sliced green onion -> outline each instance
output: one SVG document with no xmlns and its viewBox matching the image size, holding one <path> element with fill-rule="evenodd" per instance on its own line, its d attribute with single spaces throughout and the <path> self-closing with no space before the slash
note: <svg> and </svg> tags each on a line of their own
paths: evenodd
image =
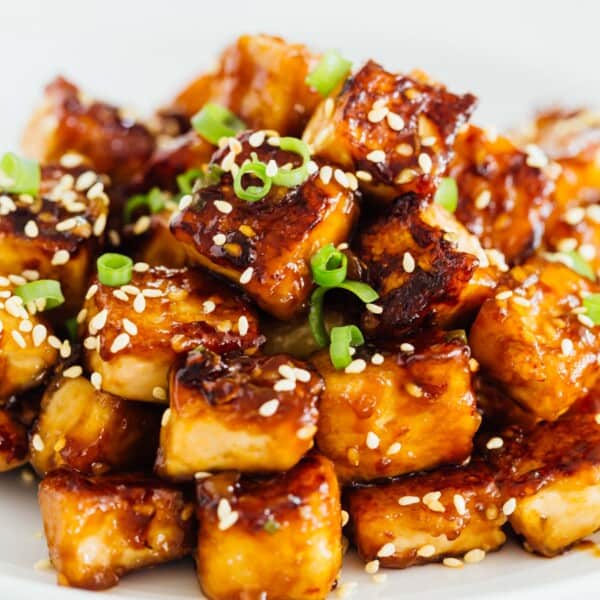
<svg viewBox="0 0 600 600">
<path fill-rule="evenodd" d="M 455 213 L 458 203 L 458 188 L 455 179 L 451 177 L 442 178 L 434 196 L 434 201 L 451 213 Z"/>
<path fill-rule="evenodd" d="M 543 256 L 551 262 L 560 262 L 580 275 L 585 277 L 595 282 L 596 278 L 593 269 L 588 262 L 586 262 L 579 252 L 575 251 L 564 251 L 566 252 L 548 253 Z"/>
<path fill-rule="evenodd" d="M 319 286 L 330 287 L 340 284 L 346 279 L 347 273 L 347 256 L 341 251 L 336 249 L 333 244 L 328 244 L 319 250 L 311 259 L 311 267 L 313 279 Z"/>
<path fill-rule="evenodd" d="M 273 178 L 273 184 L 289 187 L 293 187 L 302 184 L 308 177 L 308 170 L 307 166 L 310 159 L 310 150 L 307 144 L 298 138 L 290 137 L 281 137 L 279 146 L 281 150 L 292 152 L 301 156 L 303 162 L 300 166 L 290 170 L 284 169 L 279 169 L 277 173 Z"/>
<path fill-rule="evenodd" d="M 456 340 L 461 341 L 464 345 L 468 344 L 467 332 L 463 329 L 457 329 L 455 330 L 450 330 L 446 332 L 445 337 L 446 341 L 449 342 Z"/>
<path fill-rule="evenodd" d="M 146 208 L 152 214 L 158 213 L 165 207 L 166 201 L 166 195 L 159 189 L 155 187 L 150 190 L 147 194 L 139 194 L 132 197 L 127 201 L 124 207 L 124 220 L 126 223 L 130 223 L 135 212 L 142 208 Z"/>
<path fill-rule="evenodd" d="M 271 515 L 265 523 L 264 522 L 263 528 L 266 532 L 272 535 L 273 534 L 277 532 L 280 528 L 281 526 Z"/>
<path fill-rule="evenodd" d="M 73 317 L 66 320 L 64 325 L 67 332 L 68 338 L 73 342 L 77 341 L 78 334 L 78 325 L 76 317 Z"/>
<path fill-rule="evenodd" d="M 0 162 L 0 188 L 7 192 L 37 195 L 39 191 L 41 176 L 41 170 L 38 162 L 26 159 L 9 152 L 4 154 Z"/>
<path fill-rule="evenodd" d="M 266 165 L 259 161 L 253 161 L 245 164 L 239 169 L 234 178 L 234 191 L 237 197 L 250 202 L 254 202 L 260 200 L 268 194 L 272 185 L 272 179 L 266 173 Z M 250 175 L 258 179 L 262 182 L 263 186 L 256 186 L 252 185 L 245 188 L 243 186 L 243 176 Z"/>
<path fill-rule="evenodd" d="M 334 286 L 337 288 L 346 290 L 353 293 L 356 296 L 364 303 L 371 303 L 375 301 L 379 298 L 379 294 L 369 285 L 363 282 L 350 280 Z"/>
<path fill-rule="evenodd" d="M 130 283 L 132 277 L 133 263 L 132 259 L 124 255 L 116 253 L 105 253 L 97 259 L 98 279 L 102 284 L 112 287 L 118 287 Z"/>
<path fill-rule="evenodd" d="M 311 295 L 310 305 L 308 319 L 309 326 L 314 339 L 319 347 L 323 348 L 327 346 L 329 338 L 324 322 L 323 309 L 324 298 L 325 294 L 330 288 L 318 287 Z"/>
<path fill-rule="evenodd" d="M 332 364 L 337 369 L 343 369 L 349 365 L 352 361 L 352 357 L 350 353 L 350 347 L 355 347 L 364 344 L 364 338 L 362 333 L 358 327 L 354 325 L 347 325 L 339 327 L 333 327 L 331 331 L 331 342 L 329 351 Z"/>
<path fill-rule="evenodd" d="M 324 53 L 320 61 L 306 78 L 306 84 L 318 91 L 321 96 L 328 96 L 347 75 L 350 71 L 352 66 L 351 62 L 345 59 L 336 51 L 331 50 Z"/>
<path fill-rule="evenodd" d="M 63 304 L 65 300 L 61 288 L 60 282 L 56 280 L 39 280 L 29 282 L 15 289 L 14 293 L 22 299 L 24 304 L 27 305 L 32 302 L 38 305 L 37 301 L 43 299 L 45 302 L 43 310 L 50 310 Z"/>
<path fill-rule="evenodd" d="M 600 294 L 596 293 L 597 294 L 591 294 L 583 298 L 583 306 L 587 309 L 585 315 L 591 319 L 594 323 L 596 325 L 600 324 Z"/>
<path fill-rule="evenodd" d="M 191 122 L 193 127 L 199 135 L 216 146 L 222 137 L 233 137 L 240 131 L 246 129 L 245 123 L 225 107 L 214 103 L 207 103 L 201 110 L 192 117 Z"/>
<path fill-rule="evenodd" d="M 193 186 L 196 180 L 201 177 L 203 173 L 200 169 L 192 168 L 176 176 L 176 181 L 179 189 L 182 194 L 189 194 L 192 192 Z"/>
</svg>

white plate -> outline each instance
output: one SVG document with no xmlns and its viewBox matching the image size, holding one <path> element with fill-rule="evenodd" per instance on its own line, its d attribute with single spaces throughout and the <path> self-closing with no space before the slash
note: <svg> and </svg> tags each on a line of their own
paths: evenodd
<svg viewBox="0 0 600 600">
<path fill-rule="evenodd" d="M 21 0 L 0 4 L 0 55 L 2 59 L 2 92 L 0 96 L 1 149 L 17 148 L 18 135 L 39 95 L 41 86 L 58 72 L 71 77 L 92 93 L 148 111 L 168 98 L 189 78 L 209 64 L 222 46 L 241 32 L 269 32 L 322 48 L 337 48 L 356 60 L 370 56 L 394 69 L 424 68 L 457 91 L 473 91 L 482 99 L 476 120 L 508 126 L 526 118 L 535 107 L 557 101 L 575 105 L 582 103 L 600 105 L 600 81 L 597 64 L 597 24 L 600 20 L 599 5 L 592 0 L 576 2 L 506 0 L 492 4 L 478 1 L 402 2 L 304 0 L 300 2 L 186 2 L 182 0 L 131 2 L 108 0 L 101 2 Z M 483 562 L 457 571 L 436 565 L 389 573 L 386 583 L 373 584 L 353 555 L 346 560 L 342 580 L 360 583 L 351 597 L 366 600 L 395 598 L 428 599 L 538 598 L 551 599 L 590 597 L 600 583 L 600 563 L 591 553 L 576 551 L 554 560 L 532 557 L 512 543 Z M 35 535 L 41 528 L 33 484 L 25 484 L 17 474 L 0 475 L 0 599 L 5 600 L 67 600 L 93 597 L 88 593 L 54 586 L 55 573 L 35 571 L 32 564 L 47 556 L 44 541 Z M 100 594 L 97 598 L 175 599 L 200 597 L 191 561 L 128 575 L 116 589 Z"/>
</svg>

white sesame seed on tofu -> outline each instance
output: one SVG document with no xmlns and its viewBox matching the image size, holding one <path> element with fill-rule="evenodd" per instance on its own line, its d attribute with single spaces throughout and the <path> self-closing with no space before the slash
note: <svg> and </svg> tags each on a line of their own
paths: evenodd
<svg viewBox="0 0 600 600">
<path fill-rule="evenodd" d="M 252 267 L 249 267 L 244 270 L 240 276 L 239 281 L 240 283 L 244 285 L 248 283 L 249 283 L 252 278 L 254 270 Z"/>
<path fill-rule="evenodd" d="M 233 208 L 233 207 L 229 202 L 222 200 L 215 200 L 214 205 L 217 210 L 223 214 L 228 214 L 232 212 Z"/>
<path fill-rule="evenodd" d="M 323 184 L 328 185 L 330 182 L 333 175 L 333 170 L 331 166 L 327 165 L 324 166 L 320 168 L 319 177 Z"/>
<path fill-rule="evenodd" d="M 402 444 L 399 442 L 393 442 L 388 448 L 386 452 L 386 456 L 391 456 L 397 454 L 402 448 Z"/>
<path fill-rule="evenodd" d="M 490 203 L 492 198 L 491 192 L 489 189 L 485 189 L 480 192 L 476 198 L 474 203 L 476 208 L 482 210 L 488 207 Z"/>
<path fill-rule="evenodd" d="M 496 294 L 495 299 L 501 301 L 506 300 L 513 296 L 513 291 L 511 290 L 506 290 Z"/>
<path fill-rule="evenodd" d="M 403 496 L 398 499 L 398 504 L 401 506 L 407 506 L 414 505 L 420 503 L 420 498 L 417 496 L 405 495 L 407 496 Z"/>
<path fill-rule="evenodd" d="M 505 516 L 509 516 L 515 512 L 517 504 L 516 499 L 517 498 L 512 497 L 506 501 L 503 505 L 502 510 Z"/>
<path fill-rule="evenodd" d="M 585 326 L 591 328 L 595 326 L 594 322 L 591 318 L 584 314 L 578 314 L 577 317 L 578 321 Z"/>
<path fill-rule="evenodd" d="M 254 132 L 248 137 L 248 141 L 249 145 L 255 148 L 259 147 L 264 143 L 265 137 L 265 131 L 259 130 Z"/>
<path fill-rule="evenodd" d="M 461 494 L 454 494 L 453 499 L 453 503 L 457 513 L 462 516 L 466 514 L 466 502 L 464 498 Z"/>
<path fill-rule="evenodd" d="M 39 452 L 43 451 L 45 446 L 44 442 L 40 435 L 37 433 L 33 435 L 32 441 L 32 445 L 35 450 Z"/>
<path fill-rule="evenodd" d="M 277 411 L 279 407 L 279 399 L 273 399 L 263 403 L 258 410 L 259 415 L 263 417 L 270 417 L 274 415 Z"/>
<path fill-rule="evenodd" d="M 31 220 L 28 220 L 24 228 L 24 232 L 26 236 L 30 238 L 34 238 L 38 237 L 39 233 L 39 229 L 35 221 Z"/>
<path fill-rule="evenodd" d="M 346 374 L 358 374 L 364 371 L 367 366 L 365 360 L 358 358 L 360 359 L 355 359 L 347 366 L 346 366 L 344 370 Z"/>
<path fill-rule="evenodd" d="M 345 188 L 349 188 L 350 187 L 350 183 L 348 178 L 345 172 L 340 169 L 335 169 L 334 172 L 334 178 L 338 184 Z"/>
<path fill-rule="evenodd" d="M 417 552 L 417 556 L 427 558 L 432 557 L 436 552 L 436 550 L 434 546 L 430 544 L 426 544 L 418 549 Z"/>
<path fill-rule="evenodd" d="M 366 439 L 366 445 L 368 448 L 373 450 L 378 448 L 380 444 L 380 439 L 378 435 L 371 431 L 370 430 L 367 434 Z"/>
<path fill-rule="evenodd" d="M 143 294 L 139 293 L 140 294 L 137 294 L 133 302 L 133 308 L 135 312 L 139 313 L 143 313 L 145 310 L 146 306 L 146 302 L 145 298 Z"/>
<path fill-rule="evenodd" d="M 171 410 L 172 409 L 168 408 L 163 412 L 163 414 L 161 418 L 161 426 L 163 427 L 167 426 L 168 422 L 169 422 L 171 414 Z"/>
<path fill-rule="evenodd" d="M 412 344 L 407 342 L 405 342 L 400 345 L 400 349 L 402 352 L 413 353 L 414 353 L 416 347 Z"/>
<path fill-rule="evenodd" d="M 395 546 L 392 542 L 388 542 L 381 547 L 377 553 L 377 556 L 381 558 L 389 557 L 393 556 L 396 551 L 396 547 Z"/>
<path fill-rule="evenodd" d="M 371 182 L 373 178 L 371 174 L 369 172 L 362 170 L 357 170 L 355 174 L 357 179 L 358 179 L 365 182 Z"/>
<path fill-rule="evenodd" d="M 238 331 L 241 336 L 243 336 L 247 335 L 249 328 L 249 323 L 247 317 L 243 315 L 239 317 L 238 322 Z"/>
<path fill-rule="evenodd" d="M 572 355 L 574 352 L 574 345 L 571 339 L 567 338 L 565 338 L 561 340 L 561 351 L 563 355 L 568 356 Z"/>
<path fill-rule="evenodd" d="M 504 443 L 503 439 L 500 437 L 496 436 L 491 438 L 490 438 L 486 444 L 486 448 L 490 450 L 494 450 L 499 449 L 503 447 Z"/>
<path fill-rule="evenodd" d="M 346 526 L 350 519 L 349 513 L 345 510 L 342 509 L 341 514 L 341 523 L 342 527 L 345 527 Z"/>
<path fill-rule="evenodd" d="M 298 439 L 304 440 L 311 439 L 315 434 L 317 430 L 317 427 L 313 425 L 307 425 L 297 430 L 296 435 Z"/>
<path fill-rule="evenodd" d="M 305 369 L 294 367 L 294 373 L 296 380 L 304 383 L 308 383 L 311 379 L 311 372 Z"/>
<path fill-rule="evenodd" d="M 398 114 L 393 112 L 389 112 L 386 116 L 388 125 L 392 130 L 397 131 L 401 131 L 405 127 L 405 123 L 403 118 Z"/>
<path fill-rule="evenodd" d="M 90 377 L 90 381 L 92 385 L 96 390 L 100 390 L 102 385 L 102 375 L 98 372 L 93 372 Z"/>
<path fill-rule="evenodd" d="M 12 337 L 15 342 L 20 348 L 25 349 L 27 346 L 26 342 L 23 336 L 19 331 L 13 330 L 11 333 Z"/>
<path fill-rule="evenodd" d="M 580 223 L 585 217 L 585 210 L 581 207 L 573 207 L 566 211 L 564 216 L 564 220 L 567 224 L 572 225 L 576 225 Z"/>
<path fill-rule="evenodd" d="M 273 387 L 274 391 L 278 392 L 289 391 L 293 391 L 296 386 L 295 380 L 289 379 L 282 379 L 275 382 Z"/>
<path fill-rule="evenodd" d="M 480 562 L 485 558 L 486 552 L 481 549 L 477 548 L 469 551 L 465 554 L 463 558 L 464 562 L 471 564 L 475 563 Z"/>
<path fill-rule="evenodd" d="M 427 174 L 431 172 L 433 166 L 431 158 L 427 153 L 421 153 L 418 158 L 418 162 L 419 166 L 423 172 L 423 173 Z"/>
<path fill-rule="evenodd" d="M 38 324 L 33 327 L 32 334 L 32 339 L 35 347 L 39 347 L 46 339 L 47 335 L 47 329 L 45 325 L 41 324 Z"/>
<path fill-rule="evenodd" d="M 410 273 L 414 272 L 416 266 L 415 261 L 411 253 L 408 251 L 404 253 L 402 263 L 403 268 L 406 273 Z"/>
<path fill-rule="evenodd" d="M 385 119 L 388 114 L 389 110 L 386 106 L 380 106 L 382 107 L 372 108 L 367 115 L 368 121 L 375 124 L 379 123 Z"/>
<path fill-rule="evenodd" d="M 364 569 L 367 574 L 374 574 L 378 572 L 379 568 L 379 560 L 375 559 L 366 563 Z"/>
<path fill-rule="evenodd" d="M 111 346 L 110 351 L 111 353 L 115 354 L 126 348 L 130 342 L 130 338 L 129 334 L 125 333 L 121 333 L 115 337 Z"/>
<path fill-rule="evenodd" d="M 100 311 L 90 320 L 88 325 L 89 331 L 93 336 L 98 332 L 103 329 L 106 324 L 108 315 L 108 310 L 105 308 Z"/>
<path fill-rule="evenodd" d="M 442 562 L 443 566 L 451 568 L 461 568 L 465 565 L 464 564 L 461 560 L 454 557 L 445 557 Z"/>
<path fill-rule="evenodd" d="M 372 303 L 368 303 L 367 302 L 366 307 L 368 311 L 374 314 L 382 314 L 383 312 L 383 307 L 379 305 Z"/>
<path fill-rule="evenodd" d="M 288 379 L 295 380 L 296 376 L 295 371 L 293 367 L 287 364 L 283 364 L 278 367 L 278 372 L 283 378 Z"/>
<path fill-rule="evenodd" d="M 386 158 L 386 155 L 384 151 L 380 149 L 377 149 L 370 152 L 366 155 L 366 159 L 372 162 L 376 163 L 380 163 L 385 162 Z"/>
<path fill-rule="evenodd" d="M 224 233 L 218 233 L 214 235 L 212 239 L 214 244 L 218 246 L 222 246 L 226 243 L 227 239 Z"/>
<path fill-rule="evenodd" d="M 74 365 L 66 369 L 62 372 L 62 375 L 67 378 L 73 378 L 73 379 L 81 376 L 83 372 L 83 371 L 82 367 L 78 365 Z"/>
<path fill-rule="evenodd" d="M 126 333 L 127 333 L 131 336 L 136 336 L 138 333 L 138 329 L 136 324 L 130 320 L 126 318 L 124 318 L 122 322 L 123 327 Z"/>
<path fill-rule="evenodd" d="M 224 531 L 232 527 L 237 521 L 239 517 L 239 513 L 236 511 L 232 511 L 219 520 L 218 526 L 219 530 Z"/>
<path fill-rule="evenodd" d="M 384 356 L 380 353 L 376 353 L 371 356 L 371 363 L 374 365 L 379 365 L 383 364 L 384 360 Z"/>
</svg>

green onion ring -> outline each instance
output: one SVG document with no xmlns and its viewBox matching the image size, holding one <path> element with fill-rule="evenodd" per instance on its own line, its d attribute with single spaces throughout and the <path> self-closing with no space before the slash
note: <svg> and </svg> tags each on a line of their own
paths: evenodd
<svg viewBox="0 0 600 600">
<path fill-rule="evenodd" d="M 339 327 L 333 327 L 330 334 L 331 340 L 329 351 L 331 362 L 336 369 L 343 369 L 349 365 L 352 361 L 352 357 L 350 353 L 350 348 L 364 344 L 364 338 L 362 333 L 358 327 L 354 325 L 348 325 Z"/>
<path fill-rule="evenodd" d="M 217 145 L 220 139 L 224 137 L 233 137 L 240 131 L 246 129 L 246 124 L 224 106 L 209 102 L 191 118 L 191 124 L 198 134 L 212 144 Z"/>
<path fill-rule="evenodd" d="M 105 253 L 97 259 L 98 279 L 104 285 L 112 287 L 118 287 L 130 283 L 132 277 L 133 263 L 132 259 L 124 255 L 116 253 Z"/>
<path fill-rule="evenodd" d="M 15 289 L 14 293 L 22 299 L 24 304 L 27 305 L 40 299 L 45 299 L 45 304 L 43 310 L 49 310 L 57 307 L 63 304 L 65 300 L 61 288 L 60 282 L 56 280 L 42 279 L 29 282 Z"/>
</svg>

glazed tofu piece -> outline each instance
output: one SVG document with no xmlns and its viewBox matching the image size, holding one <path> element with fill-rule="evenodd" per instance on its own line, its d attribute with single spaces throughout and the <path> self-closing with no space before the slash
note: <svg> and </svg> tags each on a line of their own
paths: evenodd
<svg viewBox="0 0 600 600">
<path fill-rule="evenodd" d="M 74 471 L 58 470 L 48 475 L 39 486 L 39 500 L 51 562 L 58 573 L 58 582 L 62 585 L 97 590 L 107 589 L 117 584 L 121 576 L 134 570 L 164 563 L 181 558 L 192 552 L 195 534 L 194 506 L 181 490 L 166 483 L 134 476 L 87 477 Z"/>
<path fill-rule="evenodd" d="M 253 309 L 227 287 L 200 271 L 184 269 L 170 269 L 136 264 L 130 284 L 117 288 L 104 286 L 95 278 L 88 292 L 84 308 L 86 335 L 84 341 L 88 371 L 99 373 L 103 390 L 126 399 L 135 400 L 166 402 L 167 373 L 178 354 L 185 353 L 201 345 L 207 349 L 221 353 L 236 350 L 255 350 L 262 340 L 258 332 L 258 319 Z"/>
<path fill-rule="evenodd" d="M 157 452 L 161 412 L 158 408 L 144 403 L 127 401 L 97 389 L 89 380 L 82 376 L 71 376 L 78 371 L 76 365 L 67 368 L 47 388 L 42 400 L 40 415 L 33 429 L 30 448 L 32 466 L 41 477 L 60 467 L 66 467 L 90 475 L 99 475 L 114 471 L 136 470 L 151 467 Z M 96 386 L 100 383 L 94 379 Z"/>
<path fill-rule="evenodd" d="M 161 476 L 179 479 L 192 478 L 196 472 L 231 470 L 246 472 L 284 471 L 293 467 L 312 446 L 318 417 L 317 402 L 323 385 L 320 376 L 304 363 L 285 355 L 267 357 L 259 356 L 230 355 L 222 357 L 204 350 L 191 352 L 172 372 L 169 385 L 170 407 L 167 418 L 163 420 L 160 451 L 156 469 Z"/>
<path fill-rule="evenodd" d="M 309 117 L 320 100 L 320 96 L 305 83 L 306 77 L 318 62 L 318 56 L 310 52 L 304 45 L 290 44 L 278 37 L 263 35 L 243 35 L 224 51 L 215 70 L 199 77 L 189 84 L 173 101 L 171 109 L 191 117 L 209 101 L 225 106 L 238 116 L 251 128 L 262 128 L 275 130 L 284 135 L 300 135 Z"/>
<path fill-rule="evenodd" d="M 16 287 L 9 278 L 0 275 L 0 406 L 12 396 L 20 394 L 41 384 L 45 376 L 58 360 L 59 356 L 58 350 L 61 346 L 60 340 L 54 336 L 51 327 L 40 313 L 32 314 L 26 309 L 21 298 L 14 294 Z M 21 282 L 13 276 L 13 281 Z"/>
<path fill-rule="evenodd" d="M 360 555 L 366 562 L 377 560 L 382 567 L 403 568 L 415 565 L 442 561 L 445 557 L 464 558 L 469 561 L 472 556 L 501 548 L 506 539 L 502 527 L 506 521 L 501 494 L 495 483 L 492 470 L 480 461 L 466 467 L 442 469 L 406 477 L 386 483 L 354 488 L 347 493 L 347 500 L 354 539 Z"/>
<path fill-rule="evenodd" d="M 250 202 L 238 198 L 234 191 L 230 171 L 239 169 L 245 160 L 255 155 L 258 160 L 280 169 L 289 164 L 296 169 L 302 160 L 299 155 L 282 149 L 275 145 L 279 139 L 260 131 L 241 134 L 213 155 L 212 164 L 228 170 L 221 175 L 220 181 L 197 190 L 190 205 L 174 215 L 170 228 L 177 239 L 185 244 L 191 260 L 239 284 L 259 306 L 279 319 L 288 320 L 302 311 L 313 288 L 309 260 L 324 245 L 346 242 L 358 217 L 358 207 L 352 178 L 340 170 L 325 166 L 313 173 L 300 185 L 292 187 L 273 185 L 268 194 L 258 201 Z"/>
<path fill-rule="evenodd" d="M 498 276 L 498 266 L 491 263 L 476 237 L 472 235 L 448 212 L 429 198 L 408 194 L 397 199 L 390 211 L 377 217 L 359 233 L 357 254 L 366 265 L 371 282 L 381 297 L 376 303 L 384 309 L 381 313 L 365 312 L 362 325 L 369 334 L 379 337 L 401 336 L 424 326 L 452 328 L 467 324 L 482 304 L 493 292 Z"/>
<path fill-rule="evenodd" d="M 289 472 L 258 478 L 230 473 L 213 476 L 198 483 L 199 544 L 196 557 L 199 579 L 204 594 L 212 600 L 226 600 L 232 598 L 268 598 L 274 600 L 295 600 L 324 599 L 329 593 L 341 568 L 342 550 L 340 493 L 332 464 L 321 456 L 311 454 Z"/>
<path fill-rule="evenodd" d="M 340 165 L 345 169 L 357 173 L 362 189 L 382 200 L 390 201 L 400 194 L 410 191 L 422 192 L 431 191 L 436 176 L 443 173 L 451 156 L 456 133 L 469 118 L 476 105 L 476 98 L 470 94 L 456 96 L 440 84 L 430 80 L 422 72 L 407 76 L 390 73 L 372 60 L 349 80 L 336 98 L 324 100 L 312 117 L 302 137 L 314 150 L 317 156 Z"/>
<path fill-rule="evenodd" d="M 23 150 L 27 155 L 44 163 L 59 162 L 64 155 L 76 154 L 84 158 L 95 171 L 109 175 L 114 183 L 130 183 L 141 176 L 145 165 L 152 155 L 155 145 L 154 137 L 147 128 L 116 107 L 87 97 L 72 83 L 59 76 L 46 87 L 43 100 L 32 116 L 25 130 L 22 142 Z M 71 156 L 63 162 L 73 160 Z"/>
<path fill-rule="evenodd" d="M 319 421 L 316 439 L 318 449 L 334 462 L 339 477 L 344 481 L 365 481 L 433 468 L 442 464 L 459 464 L 470 456 L 473 437 L 479 426 L 480 422 L 471 385 L 470 354 L 468 346 L 458 338 L 448 339 L 441 333 L 433 337 L 424 336 L 375 352 L 374 348 L 359 348 L 354 356 L 354 362 L 348 371 L 335 369 L 326 350 L 313 357 L 313 363 L 324 379 L 325 387 L 319 406 Z"/>
<path fill-rule="evenodd" d="M 458 134 L 454 149 L 456 155 L 449 165 L 448 174 L 456 180 L 458 188 L 458 203 L 455 216 L 468 230 L 478 238 L 485 249 L 496 249 L 503 253 L 508 264 L 514 264 L 533 252 L 541 244 L 546 222 L 554 207 L 554 181 L 548 177 L 542 168 L 530 165 L 531 159 L 526 152 L 517 148 L 508 138 L 496 135 L 474 126 L 469 126 Z"/>
<path fill-rule="evenodd" d="M 496 383 L 524 409 L 545 420 L 555 420 L 594 385 L 599 377 L 598 354 L 600 350 L 600 341 L 598 329 L 587 315 L 579 313 L 584 310 L 582 297 L 589 293 L 598 293 L 598 286 L 561 263 L 547 261 L 542 258 L 532 258 L 522 265 L 514 268 L 502 278 L 493 297 L 484 303 L 470 331 L 469 339 L 474 356 L 481 365 L 483 374 Z"/>
<path fill-rule="evenodd" d="M 109 199 L 104 190 L 103 177 L 84 167 L 66 168 L 58 166 L 48 166 L 42 168 L 39 196 L 34 197 L 24 194 L 3 195 L 0 199 L 0 275 L 25 274 L 30 278 L 55 279 L 60 281 L 68 312 L 75 310 L 81 305 L 87 284 L 87 278 L 105 229 L 109 207 Z"/>
<path fill-rule="evenodd" d="M 497 473 L 497 481 L 510 512 L 509 521 L 516 533 L 523 537 L 529 549 L 546 556 L 553 556 L 562 552 L 576 542 L 598 530 L 600 526 L 600 418 L 596 412 L 585 411 L 564 415 L 558 421 L 541 423 L 527 433 L 516 425 L 504 431 L 500 435 L 501 444 L 495 444 L 493 449 L 486 449 L 487 459 Z"/>
<path fill-rule="evenodd" d="M 5 408 L 0 408 L 0 472 L 6 472 L 21 466 L 27 462 L 29 456 L 28 451 L 28 436 L 27 429 L 23 423 L 19 421 L 13 411 Z"/>
</svg>

